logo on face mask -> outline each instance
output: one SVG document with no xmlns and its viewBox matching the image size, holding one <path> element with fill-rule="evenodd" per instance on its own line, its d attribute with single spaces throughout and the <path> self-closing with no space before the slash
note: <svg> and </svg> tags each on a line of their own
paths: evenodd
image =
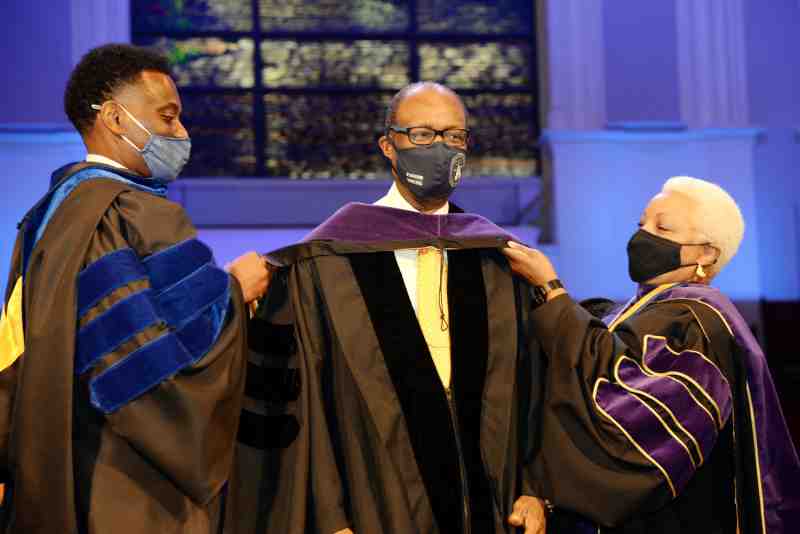
<svg viewBox="0 0 800 534">
<path fill-rule="evenodd" d="M 450 178 L 449 182 L 451 187 L 455 188 L 460 181 L 462 174 L 463 169 L 466 163 L 466 156 L 463 154 L 458 154 L 451 160 Z"/>
<path fill-rule="evenodd" d="M 463 168 L 466 162 L 466 153 L 462 150 L 453 148 L 442 142 L 438 142 L 428 146 L 420 146 L 404 149 L 396 149 L 397 157 L 397 167 L 395 171 L 399 179 L 418 200 L 441 199 L 448 198 L 461 179 Z"/>
<path fill-rule="evenodd" d="M 418 186 L 422 186 L 424 183 L 424 176 L 423 176 L 409 172 L 407 172 L 406 175 L 408 182 Z"/>
</svg>

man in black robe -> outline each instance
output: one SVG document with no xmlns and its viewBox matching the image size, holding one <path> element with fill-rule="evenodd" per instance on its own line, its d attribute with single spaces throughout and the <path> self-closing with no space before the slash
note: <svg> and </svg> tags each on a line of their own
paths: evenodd
<svg viewBox="0 0 800 534">
<path fill-rule="evenodd" d="M 232 266 L 233 277 L 215 265 L 210 249 L 196 238 L 196 231 L 181 208 L 166 199 L 166 184 L 176 177 L 189 155 L 189 137 L 180 120 L 181 103 L 164 58 L 128 45 L 108 45 L 89 52 L 74 69 L 65 93 L 65 111 L 82 136 L 89 154 L 87 161 L 66 166 L 54 172 L 50 190 L 20 223 L 0 327 L 0 471 L 6 489 L 0 530 L 10 533 L 217 533 L 221 528 L 244 382 L 246 302 L 266 289 L 267 271 L 254 253 L 243 257 Z"/>
<path fill-rule="evenodd" d="M 237 506 L 243 532 L 292 534 L 471 533 L 514 532 L 509 520 L 529 534 L 543 532 L 543 505 L 532 494 L 523 473 L 535 434 L 539 369 L 538 348 L 528 329 L 529 287 L 512 277 L 506 259 L 496 250 L 513 237 L 483 218 L 462 212 L 447 200 L 461 176 L 468 145 L 467 112 L 454 92 L 438 84 L 424 83 L 405 87 L 392 101 L 379 147 L 392 165 L 394 183 L 388 195 L 374 205 L 348 204 L 298 244 L 268 255 L 271 262 L 283 266 L 250 329 L 251 360 L 240 432 L 240 485 Z"/>
</svg>

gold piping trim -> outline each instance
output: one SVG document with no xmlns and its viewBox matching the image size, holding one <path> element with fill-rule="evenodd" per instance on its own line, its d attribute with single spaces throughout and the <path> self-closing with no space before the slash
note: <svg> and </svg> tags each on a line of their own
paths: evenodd
<svg viewBox="0 0 800 534">
<path fill-rule="evenodd" d="M 704 326 L 698 316 L 690 306 L 684 304 L 683 307 L 690 311 L 701 330 L 706 341 L 710 344 L 711 340 Z M 672 299 L 667 299 L 670 300 Z"/>
<path fill-rule="evenodd" d="M 618 428 L 640 453 L 659 469 L 667 482 L 673 497 L 677 497 L 677 493 L 674 485 L 669 475 L 662 465 L 641 447 L 637 441 L 633 438 L 623 426 L 619 423 L 607 412 L 601 407 L 597 401 L 597 391 L 601 382 L 610 382 L 604 378 L 598 378 L 594 385 L 593 394 L 593 401 L 597 410 L 601 413 Z M 643 402 L 642 404 L 646 406 Z"/>
<path fill-rule="evenodd" d="M 677 297 L 673 299 L 666 299 L 659 302 L 668 302 L 677 300 L 690 301 L 696 302 L 705 306 L 713 311 L 722 321 L 731 336 L 735 338 L 735 335 L 732 328 L 727 320 L 721 312 L 713 306 L 704 301 L 699 299 L 691 298 Z"/>
<path fill-rule="evenodd" d="M 631 305 L 618 314 L 616 318 L 609 325 L 608 330 L 613 332 L 618 325 L 626 320 L 640 309 L 656 296 L 662 292 L 677 285 L 676 283 L 671 283 L 669 284 L 663 284 L 652 290 L 632 305 Z"/>
<path fill-rule="evenodd" d="M 715 433 L 718 433 L 717 424 L 717 420 L 708 408 L 701 402 L 690 388 L 683 382 L 671 376 L 659 374 L 643 367 L 642 370 L 646 375 L 654 377 L 662 377 L 670 380 L 678 384 L 683 387 L 701 409 L 707 414 L 714 426 Z"/>
<path fill-rule="evenodd" d="M 675 299 L 667 299 L 662 302 L 668 302 L 674 300 L 686 300 L 696 302 L 708 308 L 718 316 L 728 331 L 731 336 L 735 338 L 733 330 L 725 316 L 715 307 L 702 300 L 694 298 L 677 298 Z M 734 499 L 736 510 L 736 530 L 737 534 L 741 533 L 740 522 L 740 515 L 738 495 L 738 486 L 736 478 L 734 476 Z M 732 406 L 731 415 L 732 423 L 732 438 L 735 446 L 736 440 L 735 411 Z M 763 495 L 760 495 L 761 512 L 762 522 L 762 532 L 765 532 L 766 525 L 765 520 L 765 515 L 763 503 Z M 759 479 L 758 484 L 759 488 L 759 492 L 762 492 L 759 461 L 756 448 L 757 471 L 759 474 Z M 706 338 L 710 340 L 700 320 L 691 308 L 689 308 L 703 331 Z M 751 414 L 751 426 L 754 422 L 752 404 L 750 404 Z M 749 388 L 749 384 L 747 384 L 748 401 L 751 402 Z M 757 439 L 753 428 L 753 433 L 754 440 L 757 445 Z"/>
<path fill-rule="evenodd" d="M 759 450 L 758 439 L 755 424 L 755 416 L 749 383 L 746 383 L 746 390 L 750 414 L 750 419 L 754 446 L 756 470 L 757 474 L 757 482 L 759 498 L 761 522 L 761 532 L 766 534 L 766 527 L 764 503 L 760 461 L 758 452 Z"/>
<path fill-rule="evenodd" d="M 626 356 L 621 356 L 618 360 L 614 370 L 614 374 L 617 381 L 623 388 L 633 393 L 641 395 L 653 401 L 666 411 L 674 422 L 680 429 L 692 442 L 700 459 L 699 465 L 702 466 L 705 460 L 700 446 L 693 434 L 686 429 L 671 409 L 659 399 L 644 391 L 628 385 L 624 383 L 619 374 L 619 368 L 623 360 L 629 360 L 647 376 L 635 360 Z M 694 466 L 699 467 L 683 440 L 679 440 L 686 450 L 690 457 Z M 679 438 L 673 434 L 674 437 Z M 716 433 L 716 427 L 714 429 Z"/>
<path fill-rule="evenodd" d="M 609 322 L 608 327 L 610 329 L 612 325 L 616 323 L 619 318 L 636 300 L 636 296 L 635 295 L 626 302 L 624 306 L 622 306 L 613 319 Z"/>
<path fill-rule="evenodd" d="M 649 334 L 645 335 L 645 340 L 649 337 L 664 339 L 666 345 L 669 351 L 673 353 L 676 356 L 686 352 L 695 354 L 701 357 L 705 361 L 713 367 L 717 371 L 719 375 L 728 386 L 730 389 L 730 384 L 726 376 L 714 362 L 704 354 L 698 351 L 690 349 L 686 349 L 679 353 L 672 349 L 666 341 L 667 341 L 666 337 Z"/>
<path fill-rule="evenodd" d="M 711 396 L 695 379 L 688 375 L 677 371 L 659 372 L 654 370 L 649 367 L 646 360 L 647 349 L 647 344 L 650 338 L 664 340 L 666 349 L 676 357 L 681 355 L 669 346 L 666 337 L 648 334 L 644 336 L 642 362 L 645 368 L 652 373 L 658 376 L 670 375 L 680 377 L 692 383 L 711 404 L 715 410 L 717 417 L 717 422 L 720 430 L 724 426 L 724 422 L 722 418 L 721 409 L 717 403 Z M 730 389 L 730 385 L 724 375 L 719 371 L 718 367 L 700 352 L 692 350 L 686 350 L 682 352 L 687 352 L 697 354 L 710 363 L 719 372 L 723 379 Z"/>
</svg>

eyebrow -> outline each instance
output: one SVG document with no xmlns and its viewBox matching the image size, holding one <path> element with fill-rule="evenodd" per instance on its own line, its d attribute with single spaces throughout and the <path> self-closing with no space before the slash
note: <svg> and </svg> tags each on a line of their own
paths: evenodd
<svg viewBox="0 0 800 534">
<path fill-rule="evenodd" d="M 180 112 L 180 107 L 175 103 L 172 102 L 158 108 L 157 111 L 161 112 L 164 111 L 173 111 L 177 113 Z"/>
<path fill-rule="evenodd" d="M 409 128 L 416 127 L 423 127 L 428 128 L 434 130 L 439 130 L 438 128 L 434 128 L 431 124 L 425 123 L 427 124 L 415 124 L 405 127 Z M 452 129 L 466 129 L 466 126 L 454 125 L 449 125 L 441 129 L 441 131 L 444 131 Z"/>
</svg>

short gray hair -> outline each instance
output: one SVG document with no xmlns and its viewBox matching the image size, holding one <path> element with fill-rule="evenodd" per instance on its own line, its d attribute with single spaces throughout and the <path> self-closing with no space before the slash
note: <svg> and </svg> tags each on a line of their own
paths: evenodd
<svg viewBox="0 0 800 534">
<path fill-rule="evenodd" d="M 719 258 L 710 270 L 716 275 L 733 258 L 738 250 L 744 235 L 745 223 L 740 208 L 730 194 L 717 184 L 704 180 L 687 176 L 677 176 L 668 179 L 662 187 L 662 193 L 673 192 L 685 195 L 694 201 L 697 208 L 697 216 L 695 222 L 696 230 L 703 234 L 710 244 L 719 250 Z"/>
</svg>

